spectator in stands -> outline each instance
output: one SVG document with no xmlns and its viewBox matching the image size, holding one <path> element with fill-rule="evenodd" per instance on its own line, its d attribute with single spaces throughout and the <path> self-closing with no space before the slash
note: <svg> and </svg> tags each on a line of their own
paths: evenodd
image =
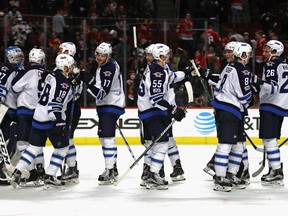
<svg viewBox="0 0 288 216">
<path fill-rule="evenodd" d="M 52 32 L 51 33 L 50 38 L 48 40 L 48 44 L 53 56 L 57 56 L 56 55 L 59 49 L 59 45 L 63 42 L 57 35 L 54 31 Z"/>
<path fill-rule="evenodd" d="M 54 31 L 57 35 L 57 37 L 63 41 L 64 39 L 64 28 L 66 28 L 68 27 L 65 22 L 64 15 L 63 17 L 64 13 L 63 9 L 60 9 L 56 12 L 58 13 L 54 15 L 52 19 L 53 23 L 52 22 L 52 27 L 53 33 Z"/>
<path fill-rule="evenodd" d="M 259 30 L 255 32 L 256 47 L 255 56 L 256 60 L 255 67 L 255 73 L 260 79 L 262 76 L 262 72 L 264 64 L 263 57 L 263 46 L 267 43 L 266 36 L 263 30 Z"/>
<path fill-rule="evenodd" d="M 194 54 L 193 32 L 194 26 L 194 22 L 195 21 L 191 20 L 191 14 L 190 12 L 186 12 L 184 19 L 181 20 L 176 27 L 176 34 L 178 37 L 178 46 L 183 49 L 186 49 L 188 53 L 188 54 L 191 58 Z"/>
<path fill-rule="evenodd" d="M 15 25 L 17 20 L 17 19 L 21 19 L 22 21 L 22 15 L 20 11 L 19 11 L 17 6 L 12 5 L 11 9 L 8 12 L 7 16 L 11 26 Z"/>
<path fill-rule="evenodd" d="M 234 28 L 236 23 L 240 23 L 241 22 L 241 18 L 243 10 L 243 4 L 242 0 L 230 0 L 231 8 L 231 18 L 230 20 L 233 24 L 233 26 Z"/>
</svg>

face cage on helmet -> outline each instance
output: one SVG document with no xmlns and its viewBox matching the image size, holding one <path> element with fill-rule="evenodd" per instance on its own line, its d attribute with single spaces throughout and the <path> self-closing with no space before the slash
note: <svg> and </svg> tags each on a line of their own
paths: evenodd
<svg viewBox="0 0 288 216">
<path fill-rule="evenodd" d="M 250 62 L 249 61 L 251 55 L 248 53 L 244 52 L 243 52 L 241 56 L 242 57 L 238 57 L 243 61 L 244 65 L 246 65 Z M 246 56 L 244 59 L 243 54 L 245 53 L 246 55 Z"/>
</svg>

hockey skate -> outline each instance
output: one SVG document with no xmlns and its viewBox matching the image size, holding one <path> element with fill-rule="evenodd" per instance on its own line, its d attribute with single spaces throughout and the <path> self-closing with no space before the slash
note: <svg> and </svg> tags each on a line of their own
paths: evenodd
<svg viewBox="0 0 288 216">
<path fill-rule="evenodd" d="M 45 171 L 43 167 L 43 164 L 37 164 L 36 167 L 36 169 L 31 170 L 28 177 L 23 177 L 23 174 L 20 181 L 19 186 L 25 187 L 30 186 L 43 186 L 44 184 L 44 179 Z"/>
<path fill-rule="evenodd" d="M 179 159 L 175 161 L 175 165 L 173 167 L 173 172 L 170 174 L 171 180 L 174 182 L 187 180 L 186 179 L 184 176 L 184 172 L 182 168 L 180 160 Z"/>
<path fill-rule="evenodd" d="M 264 181 L 262 181 L 262 184 L 264 186 L 275 185 L 284 186 L 284 181 L 283 183 L 284 176 L 282 168 L 282 165 L 281 168 L 274 170 L 272 169 L 269 174 L 265 177 Z M 260 179 L 262 180 L 262 178 Z"/>
<path fill-rule="evenodd" d="M 165 178 L 164 163 L 159 171 L 159 174 L 161 178 Z"/>
<path fill-rule="evenodd" d="M 146 182 L 148 178 L 148 174 L 150 169 L 150 166 L 144 163 L 143 166 L 143 172 L 141 176 L 141 181 L 140 186 L 145 187 L 146 187 Z"/>
<path fill-rule="evenodd" d="M 214 177 L 215 173 L 215 171 L 214 164 L 213 164 L 209 162 L 203 170 L 205 172 L 211 176 Z"/>
<path fill-rule="evenodd" d="M 150 171 L 149 170 L 148 177 L 146 183 L 146 189 L 153 190 L 153 189 L 162 190 L 167 190 L 168 188 L 168 181 L 166 181 L 163 177 L 162 179 L 158 173 L 154 173 Z"/>
<path fill-rule="evenodd" d="M 37 170 L 35 169 L 34 169 L 29 172 L 30 174 L 28 178 L 21 178 L 19 184 L 19 186 L 23 187 L 27 187 L 32 186 L 30 187 L 37 186 L 42 186 L 43 184 L 44 183 L 42 178 L 40 178 L 40 176 Z"/>
<path fill-rule="evenodd" d="M 114 171 L 114 176 L 117 177 L 119 173 L 118 174 L 117 164 L 115 163 L 113 167 Z"/>
<path fill-rule="evenodd" d="M 16 188 L 19 184 L 21 179 L 21 175 L 22 173 L 17 169 L 15 169 L 10 180 L 10 183 L 13 188 Z"/>
<path fill-rule="evenodd" d="M 62 177 L 57 179 L 61 179 L 62 182 L 68 183 L 72 183 L 76 184 L 79 183 L 79 171 L 77 167 L 77 161 L 76 164 L 74 167 L 68 167 L 67 171 L 61 176 Z"/>
<path fill-rule="evenodd" d="M 65 188 L 65 184 L 66 183 L 62 182 L 55 177 L 50 175 L 45 174 L 44 179 L 44 190 L 57 189 L 64 190 Z"/>
<path fill-rule="evenodd" d="M 220 177 L 215 175 L 214 178 L 214 186 L 213 190 L 215 191 L 230 192 L 232 189 L 232 184 L 230 180 L 225 177 Z"/>
<path fill-rule="evenodd" d="M 264 174 L 261 178 L 262 183 L 264 180 L 265 182 L 266 177 L 269 176 L 272 170 L 272 169 L 273 168 L 269 167 L 268 173 Z"/>
<path fill-rule="evenodd" d="M 245 184 L 246 186 L 250 184 L 250 176 L 249 171 L 247 168 L 243 173 L 242 177 L 241 175 L 241 179 Z"/>
<path fill-rule="evenodd" d="M 228 172 L 226 177 L 232 184 L 232 188 L 235 189 L 245 189 L 246 187 L 246 186 L 245 182 L 241 180 L 242 179 L 235 177 L 237 176 L 233 174 Z"/>
<path fill-rule="evenodd" d="M 111 168 L 113 169 L 105 169 L 105 170 L 100 176 L 99 174 L 98 180 L 98 184 L 101 185 L 110 185 L 115 184 L 113 183 L 117 181 L 117 176 L 115 176 L 115 167 Z M 118 175 L 118 170 L 116 174 Z"/>
</svg>

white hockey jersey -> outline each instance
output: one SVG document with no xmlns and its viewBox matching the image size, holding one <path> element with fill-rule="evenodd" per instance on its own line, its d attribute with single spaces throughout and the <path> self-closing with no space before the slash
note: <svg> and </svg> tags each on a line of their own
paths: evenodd
<svg viewBox="0 0 288 216">
<path fill-rule="evenodd" d="M 139 87 L 137 104 L 139 113 L 139 118 L 142 119 L 149 118 L 158 115 L 167 115 L 167 110 L 170 106 L 169 100 L 169 95 L 168 91 L 174 91 L 173 81 L 174 79 L 174 75 L 172 71 L 167 67 L 164 68 L 157 63 L 153 62 L 153 63 L 147 66 L 143 74 Z"/>
<path fill-rule="evenodd" d="M 57 70 L 48 74 L 45 80 L 43 89 L 42 91 L 34 113 L 32 125 L 39 129 L 48 129 L 52 128 L 53 122 L 56 121 L 65 121 L 66 117 L 65 113 L 67 106 L 67 104 L 72 97 L 72 92 L 71 85 L 68 79 L 63 75 L 61 70 Z"/>
<path fill-rule="evenodd" d="M 96 102 L 97 112 L 110 112 L 115 114 L 120 115 L 124 114 L 124 107 L 126 106 L 125 101 L 126 100 L 124 91 L 122 74 L 120 68 L 118 64 L 114 59 L 110 59 L 105 65 L 99 66 L 96 71 L 95 78 L 95 82 L 88 86 L 88 92 L 96 98 Z"/>
<path fill-rule="evenodd" d="M 214 108 L 228 111 L 236 116 L 240 119 L 242 119 L 243 115 L 246 111 L 251 101 L 253 96 L 251 82 L 251 78 L 252 76 L 247 67 L 245 67 L 241 62 L 234 61 L 226 65 L 226 66 L 221 73 L 220 78 L 215 88 L 214 93 L 215 94 L 214 99 L 211 104 Z"/>
<path fill-rule="evenodd" d="M 285 59 L 281 58 L 278 58 L 268 62 L 264 65 L 263 72 L 263 76 L 262 78 L 264 82 L 259 93 L 260 103 L 260 110 L 269 111 L 281 116 L 288 116 L 288 65 Z"/>
<path fill-rule="evenodd" d="M 7 62 L 0 65 L 0 102 L 3 103 L 7 104 L 9 108 L 8 113 L 13 110 L 15 110 L 12 112 L 16 112 L 17 105 L 16 104 L 16 96 L 12 91 L 11 86 L 12 88 L 12 82 L 14 78 L 18 72 L 19 71 L 20 73 L 25 71 L 25 69 L 22 65 L 20 68 L 16 68 L 12 66 L 13 65 Z"/>
<path fill-rule="evenodd" d="M 13 78 L 12 86 L 12 90 L 17 96 L 17 114 L 33 114 L 37 104 L 40 93 L 43 87 L 42 75 L 43 71 L 44 70 L 42 66 L 38 65 L 32 65 L 28 67 L 25 68 L 28 69 L 24 72 L 18 73 L 14 79 Z"/>
</svg>

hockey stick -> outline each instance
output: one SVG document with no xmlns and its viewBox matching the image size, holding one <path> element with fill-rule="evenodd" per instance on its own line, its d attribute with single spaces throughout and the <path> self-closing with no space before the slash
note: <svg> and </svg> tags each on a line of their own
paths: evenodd
<svg viewBox="0 0 288 216">
<path fill-rule="evenodd" d="M 74 109 L 75 101 L 75 88 L 72 83 L 72 102 L 71 106 L 69 123 L 68 128 L 68 140 L 70 139 L 71 131 L 73 120 Z M 62 168 L 61 171 L 61 177 L 63 177 L 66 171 L 67 158 L 67 154 L 64 159 L 63 168 L 61 167 Z"/>
<path fill-rule="evenodd" d="M 263 160 L 258 164 L 261 164 L 260 168 L 253 173 L 252 176 L 252 177 L 256 177 L 257 176 L 262 172 L 265 167 L 266 156 L 266 152 L 264 150 L 263 155 Z"/>
<path fill-rule="evenodd" d="M 143 127 L 142 122 L 139 118 L 140 126 L 139 125 L 140 134 L 140 140 L 142 145 L 144 145 L 146 143 L 144 138 L 143 131 Z"/>
<path fill-rule="evenodd" d="M 253 173 L 252 176 L 252 177 L 256 177 L 257 176 L 262 172 L 265 167 L 265 163 L 266 157 L 265 151 L 263 151 L 263 158 L 261 162 L 258 164 L 261 164 L 260 168 Z M 282 146 L 288 141 L 288 138 L 286 138 L 278 147 L 280 148 Z"/>
<path fill-rule="evenodd" d="M 133 157 L 134 161 L 136 161 L 136 159 L 134 153 L 133 153 L 131 148 L 126 139 L 122 132 L 122 131 L 117 123 L 116 126 L 118 128 L 119 132 L 123 139 L 132 157 Z"/>
<path fill-rule="evenodd" d="M 147 152 L 161 139 L 172 126 L 175 122 L 177 120 L 173 119 L 171 122 L 161 133 L 145 150 L 135 161 L 127 170 L 123 175 L 118 178 L 117 182 L 114 182 L 114 185 L 117 186 L 124 178 L 142 158 L 143 157 L 144 157 Z M 192 106 L 193 98 L 193 89 L 191 84 L 188 80 L 186 83 L 185 81 L 185 85 L 188 95 L 188 99 L 189 99 L 188 103 L 184 108 L 185 113 L 187 109 L 191 104 Z"/>
<path fill-rule="evenodd" d="M 134 49 L 135 54 L 134 59 L 135 69 L 135 73 L 137 76 L 139 72 L 138 69 L 138 54 L 137 41 L 136 26 L 133 26 L 133 33 Z"/>
<path fill-rule="evenodd" d="M 244 133 L 246 137 L 249 141 L 250 143 L 256 151 L 263 152 L 264 152 L 264 149 L 261 148 L 256 146 L 249 136 L 244 129 Z"/>
<path fill-rule="evenodd" d="M 0 104 L 0 123 L 1 125 L 3 118 L 4 120 L 4 115 L 5 117 L 7 110 L 8 112 L 9 107 L 5 104 Z"/>
<path fill-rule="evenodd" d="M 2 131 L 0 128 L 0 151 L 2 156 L 2 160 L 4 160 L 4 165 L 5 163 L 6 167 L 11 166 L 11 162 L 9 153 L 8 152 L 4 136 Z"/>
<path fill-rule="evenodd" d="M 199 77 L 200 81 L 205 93 L 207 99 L 211 100 L 209 101 L 213 100 L 211 98 L 211 96 L 208 90 L 206 85 L 203 81 L 203 78 L 202 78 L 200 73 L 196 65 L 194 60 L 192 60 L 194 59 L 190 60 L 190 62 L 194 68 L 197 76 Z"/>
</svg>

